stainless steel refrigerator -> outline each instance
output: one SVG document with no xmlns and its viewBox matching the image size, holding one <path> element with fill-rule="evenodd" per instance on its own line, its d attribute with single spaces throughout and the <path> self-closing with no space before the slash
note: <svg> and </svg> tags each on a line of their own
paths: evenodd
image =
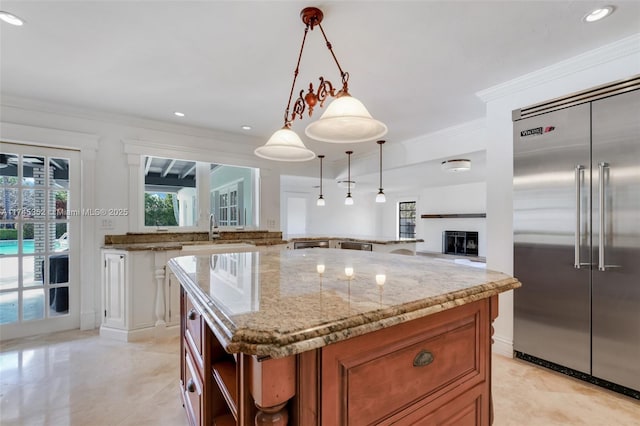
<svg viewBox="0 0 640 426">
<path fill-rule="evenodd" d="M 517 356 L 613 389 L 640 399 L 640 75 L 629 79 L 514 111 L 514 274 L 524 285 L 514 293 L 514 349 Z"/>
</svg>

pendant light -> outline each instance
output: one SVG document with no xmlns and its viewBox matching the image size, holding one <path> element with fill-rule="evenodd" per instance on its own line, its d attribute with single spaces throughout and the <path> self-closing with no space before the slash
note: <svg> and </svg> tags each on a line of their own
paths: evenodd
<svg viewBox="0 0 640 426">
<path fill-rule="evenodd" d="M 317 201 L 317 206 L 325 206 L 325 201 L 323 197 L 322 190 L 323 179 L 322 174 L 322 164 L 323 158 L 326 156 L 322 155 L 317 155 L 320 160 L 320 192 L 319 197 Z"/>
<path fill-rule="evenodd" d="M 379 179 L 380 177 L 379 190 L 375 200 L 378 203 L 384 203 L 386 202 L 386 198 L 382 187 L 382 146 L 385 142 L 384 140 L 380 140 L 376 142 L 379 146 L 380 148 Z"/>
<path fill-rule="evenodd" d="M 258 148 L 253 152 L 258 156 L 271 160 L 286 161 L 306 161 L 314 158 L 315 154 L 305 147 L 301 139 L 290 127 L 296 117 L 302 120 L 305 110 L 311 117 L 315 107 L 322 107 L 328 98 L 336 98 L 327 107 L 320 119 L 308 125 L 304 133 L 309 137 L 322 142 L 343 143 L 364 142 L 384 136 L 388 132 L 385 124 L 373 118 L 361 101 L 351 96 L 348 90 L 349 73 L 342 69 L 321 24 L 324 16 L 322 11 L 315 7 L 307 7 L 301 11 L 300 16 L 305 27 L 302 41 L 288 101 L 285 111 L 283 128 L 275 132 L 264 146 Z M 320 29 L 326 45 L 337 66 L 341 78 L 342 88 L 321 76 L 316 90 L 311 82 L 306 95 L 302 89 L 294 103 L 292 113 L 290 108 L 308 31 L 313 30 L 316 26 Z"/>
<path fill-rule="evenodd" d="M 350 157 L 353 152 L 354 151 L 345 151 L 348 156 L 348 181 L 347 179 L 348 186 L 348 190 L 347 195 L 345 199 L 345 205 L 353 205 L 354 202 L 350 191 L 351 184 L 350 169 Z"/>
</svg>

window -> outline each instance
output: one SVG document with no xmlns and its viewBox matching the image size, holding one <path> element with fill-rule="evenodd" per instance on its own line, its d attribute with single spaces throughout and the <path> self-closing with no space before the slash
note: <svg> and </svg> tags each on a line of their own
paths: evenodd
<svg viewBox="0 0 640 426">
<path fill-rule="evenodd" d="M 209 225 L 208 214 L 213 213 L 219 227 L 238 227 L 257 225 L 257 197 L 259 177 L 259 169 L 216 164 L 151 156 L 142 156 L 140 170 L 144 177 L 144 227 L 189 227 L 193 229 L 203 229 Z"/>
<path fill-rule="evenodd" d="M 196 210 L 196 162 L 146 156 L 143 159 L 144 175 L 144 226 L 193 226 L 197 224 Z"/>
<path fill-rule="evenodd" d="M 416 204 L 415 200 L 410 202 L 399 202 L 399 238 L 415 238 L 415 230 L 416 208 Z"/>
<path fill-rule="evenodd" d="M 255 184 L 257 173 L 257 169 L 241 167 L 218 165 L 212 165 L 210 174 L 211 180 L 211 211 L 214 215 L 220 227 L 226 226 L 235 227 L 253 225 L 254 209 L 254 199 Z"/>
</svg>

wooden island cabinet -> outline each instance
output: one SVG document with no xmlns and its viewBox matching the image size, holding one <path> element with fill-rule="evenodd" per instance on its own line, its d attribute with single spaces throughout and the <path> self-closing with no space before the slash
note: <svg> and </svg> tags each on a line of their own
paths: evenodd
<svg viewBox="0 0 640 426">
<path fill-rule="evenodd" d="M 497 315 L 497 294 L 521 286 L 516 279 L 500 273 L 427 258 L 355 251 L 345 256 L 344 251 L 332 249 L 283 250 L 275 246 L 250 252 L 174 258 L 168 264 L 181 282 L 181 393 L 189 421 L 192 425 L 417 425 L 491 425 L 491 324 Z"/>
</svg>

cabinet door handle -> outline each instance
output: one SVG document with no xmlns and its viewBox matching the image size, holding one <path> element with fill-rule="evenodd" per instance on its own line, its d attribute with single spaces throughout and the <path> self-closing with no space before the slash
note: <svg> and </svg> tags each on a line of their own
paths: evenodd
<svg viewBox="0 0 640 426">
<path fill-rule="evenodd" d="M 421 350 L 415 357 L 413 362 L 413 366 L 416 367 L 423 367 L 428 365 L 432 363 L 434 359 L 434 357 L 432 353 L 428 351 L 424 350 Z"/>
<path fill-rule="evenodd" d="M 190 320 L 195 320 L 197 318 L 197 314 L 196 310 L 192 308 L 188 313 L 187 318 Z"/>
<path fill-rule="evenodd" d="M 191 377 L 188 382 L 186 386 L 187 391 L 191 393 L 195 392 L 196 388 L 195 384 L 193 379 Z"/>
</svg>

